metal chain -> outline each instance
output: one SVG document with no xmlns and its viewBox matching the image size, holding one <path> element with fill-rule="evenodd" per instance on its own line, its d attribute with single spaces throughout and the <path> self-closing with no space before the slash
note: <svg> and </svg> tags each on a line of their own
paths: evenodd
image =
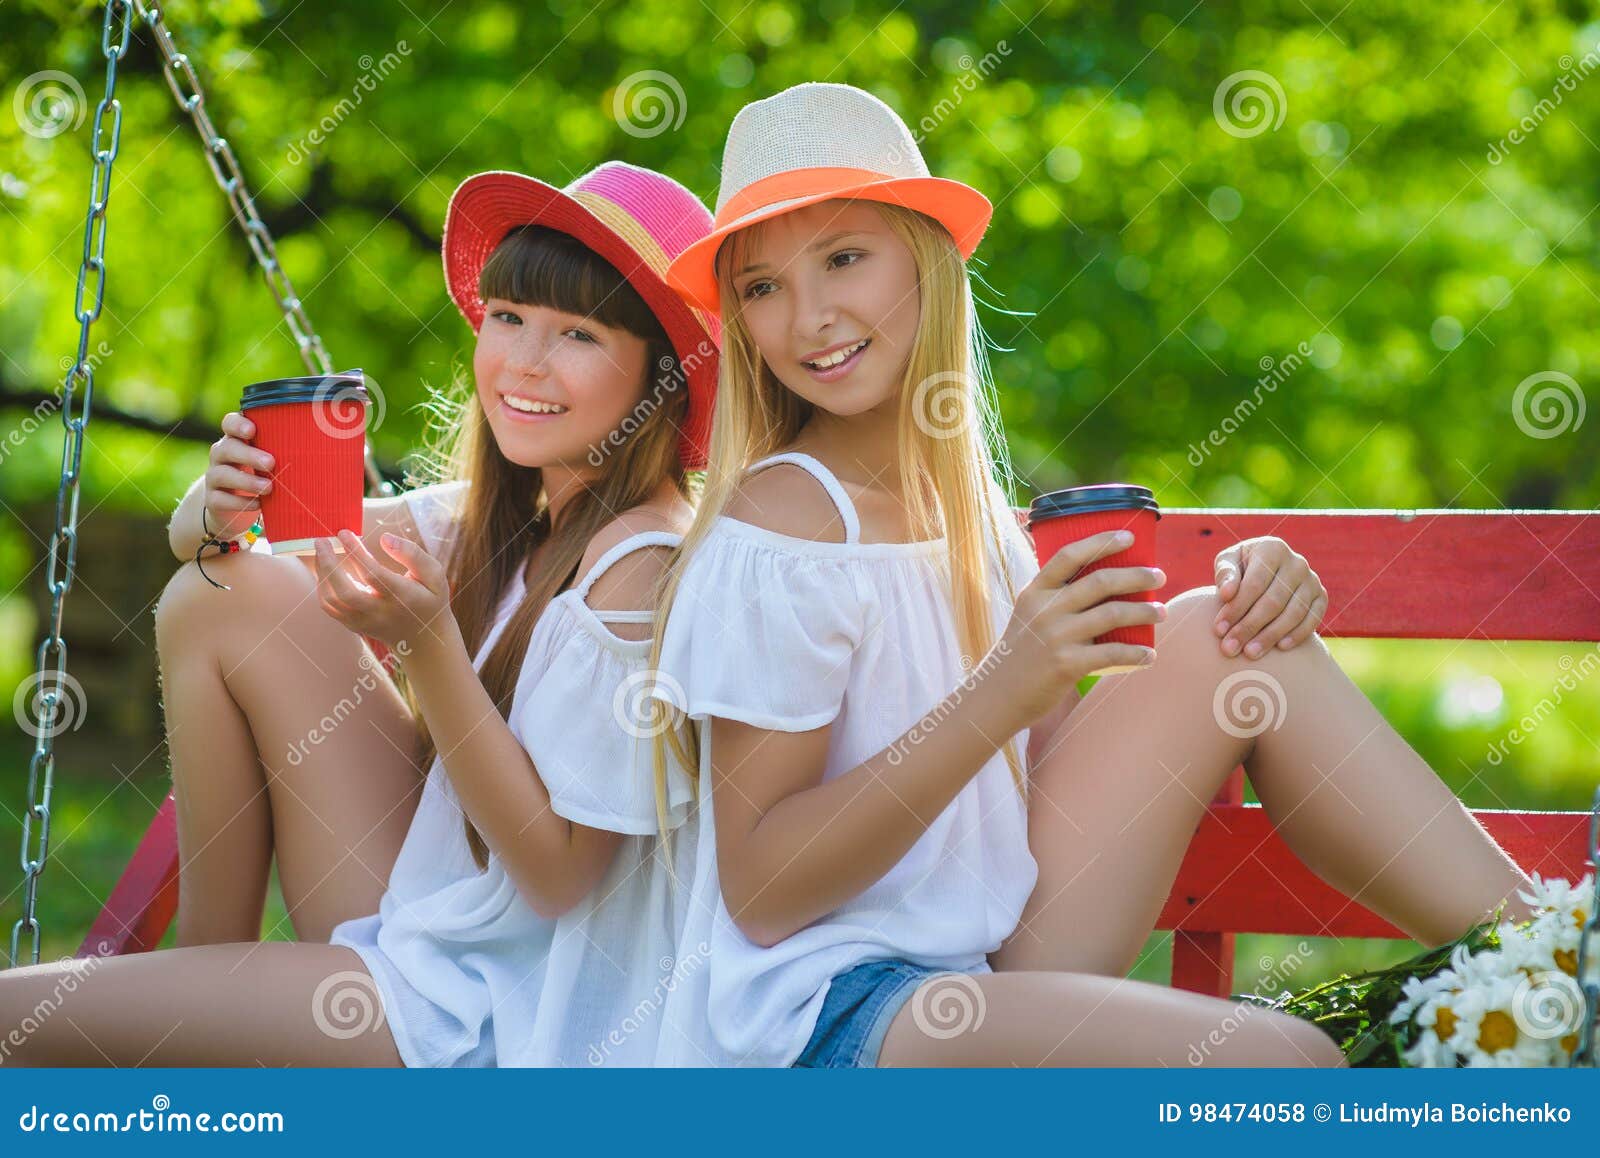
<svg viewBox="0 0 1600 1158">
<path fill-rule="evenodd" d="M 1597 1054 L 1597 1023 L 1600 1019 L 1600 789 L 1597 789 L 1591 812 L 1588 842 L 1588 854 L 1591 867 L 1594 871 L 1594 894 L 1589 900 L 1588 919 L 1581 934 L 1576 971 L 1576 975 L 1583 994 L 1583 1022 L 1578 1046 L 1569 1060 L 1569 1065 L 1595 1067 L 1600 1064 Z"/>
<path fill-rule="evenodd" d="M 92 150 L 94 163 L 74 309 L 81 328 L 76 361 L 63 380 L 61 416 L 66 431 L 46 584 L 52 600 L 49 633 L 38 648 L 34 695 L 38 713 L 36 744 L 29 768 L 27 808 L 23 815 L 21 861 L 24 876 L 22 917 L 12 927 L 9 949 L 9 965 L 16 966 L 23 931 L 31 936 L 31 961 L 38 964 L 40 953 L 40 927 L 37 915 L 37 883 L 48 861 L 51 797 L 55 762 L 53 743 L 63 704 L 67 649 L 62 633 L 64 602 L 75 576 L 80 473 L 84 433 L 90 417 L 94 372 L 89 356 L 90 329 L 100 315 L 104 299 L 106 222 L 113 164 L 119 149 L 122 108 L 115 96 L 118 64 L 129 44 L 131 7 L 128 0 L 108 0 L 103 17 L 102 48 L 106 61 L 106 86 L 94 116 Z M 80 383 L 83 389 L 81 417 L 73 417 L 74 391 Z M 94 297 L 91 308 L 84 305 L 92 272 Z M 105 117 L 112 114 L 107 141 Z M 64 576 L 57 573 L 64 559 Z M 37 849 L 33 844 L 37 823 Z"/>
<path fill-rule="evenodd" d="M 79 493 L 84 435 L 91 413 L 95 369 L 89 357 L 90 329 L 101 313 L 105 294 L 107 217 L 113 164 L 119 152 L 122 106 L 116 98 L 117 68 L 130 43 L 131 21 L 135 13 L 149 25 L 161 51 L 166 79 L 180 107 L 190 115 L 206 146 L 206 159 L 252 249 L 311 374 L 332 373 L 332 363 L 278 259 L 272 235 L 257 213 L 234 152 L 215 130 L 204 107 L 204 95 L 186 56 L 178 52 L 157 8 L 147 7 L 143 0 L 107 0 L 103 14 L 102 49 L 106 62 L 106 86 L 93 120 L 91 187 L 73 309 L 80 325 L 77 357 L 62 382 L 61 416 L 66 431 L 47 578 L 52 601 L 48 634 L 38 649 L 33 704 L 38 713 L 36 744 L 29 768 L 27 806 L 23 816 L 20 861 L 24 876 L 22 917 L 13 925 L 9 942 L 8 965 L 17 966 L 23 932 L 30 936 L 30 962 L 39 963 L 41 948 L 37 885 L 49 859 L 50 808 L 55 766 L 54 738 L 67 702 L 66 642 L 62 634 L 65 597 L 75 578 Z M 369 494 L 392 495 L 395 488 L 379 474 L 369 442 L 365 447 L 364 466 Z M 82 385 L 81 415 L 74 417 L 74 391 Z M 86 305 L 92 273 L 93 302 Z M 179 73 L 190 85 L 186 94 Z M 109 137 L 105 118 L 110 113 Z"/>
<path fill-rule="evenodd" d="M 229 143 L 218 134 L 205 106 L 205 94 L 187 55 L 178 50 L 159 9 L 140 0 L 133 0 L 135 9 L 154 34 L 167 83 L 180 109 L 189 115 L 205 147 L 205 159 L 219 187 L 223 191 L 274 296 L 309 374 L 332 374 L 333 363 L 279 259 L 271 232 L 258 214 L 238 161 Z M 381 477 L 369 443 L 365 446 L 364 467 L 369 495 L 394 495 L 394 486 Z"/>
</svg>

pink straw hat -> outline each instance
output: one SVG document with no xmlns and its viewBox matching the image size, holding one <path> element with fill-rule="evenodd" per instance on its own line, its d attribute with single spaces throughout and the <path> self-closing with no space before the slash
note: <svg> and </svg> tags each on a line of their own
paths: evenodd
<svg viewBox="0 0 1600 1158">
<path fill-rule="evenodd" d="M 490 254 L 514 227 L 539 224 L 575 237 L 616 268 L 648 305 L 662 325 L 683 367 L 689 391 L 689 405 L 679 444 L 680 461 L 690 470 L 705 466 L 718 370 L 720 322 L 716 312 L 696 308 L 667 286 L 665 276 L 671 260 L 709 232 L 712 217 L 696 196 L 666 175 L 620 162 L 609 160 L 560 189 L 519 173 L 495 170 L 470 176 L 453 193 L 447 210 L 442 245 L 444 272 L 451 297 L 475 333 L 481 326 L 486 308 L 478 295 L 478 279 Z"/>
<path fill-rule="evenodd" d="M 714 260 L 721 245 L 731 233 L 773 216 L 825 200 L 856 198 L 903 205 L 931 217 L 947 227 L 963 259 L 972 256 L 992 217 L 992 205 L 980 192 L 962 183 L 932 176 L 912 134 L 896 112 L 876 96 L 850 85 L 805 82 L 741 108 L 730 127 L 725 147 L 714 229 L 692 243 L 670 264 L 667 281 L 690 301 L 714 316 L 720 308 Z"/>
</svg>

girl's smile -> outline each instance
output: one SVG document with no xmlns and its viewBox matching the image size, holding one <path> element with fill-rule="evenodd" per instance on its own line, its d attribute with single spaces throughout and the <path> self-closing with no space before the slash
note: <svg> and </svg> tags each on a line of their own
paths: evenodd
<svg viewBox="0 0 1600 1158">
<path fill-rule="evenodd" d="M 502 394 L 502 414 L 511 421 L 526 422 L 535 422 L 554 419 L 567 414 L 570 408 L 564 405 L 534 398 L 530 396 L 511 393 Z"/>
<path fill-rule="evenodd" d="M 814 379 L 822 382 L 834 382 L 846 376 L 865 355 L 871 340 L 863 338 L 852 342 L 842 343 L 818 354 L 801 360 Z"/>
</svg>

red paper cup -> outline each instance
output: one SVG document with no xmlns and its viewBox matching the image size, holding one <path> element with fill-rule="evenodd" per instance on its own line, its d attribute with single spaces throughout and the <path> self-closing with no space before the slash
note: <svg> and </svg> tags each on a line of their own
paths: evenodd
<svg viewBox="0 0 1600 1158">
<path fill-rule="evenodd" d="M 273 456 L 272 489 L 261 497 L 261 520 L 272 554 L 313 555 L 316 540 L 349 529 L 359 535 L 363 528 L 364 458 L 368 395 L 360 369 L 331 375 L 270 380 L 249 385 L 244 389 L 240 409 L 256 427 L 252 444 Z"/>
<path fill-rule="evenodd" d="M 1102 484 L 1069 488 L 1041 495 L 1033 500 L 1028 513 L 1028 525 L 1041 567 L 1064 545 L 1107 531 L 1130 529 L 1136 538 L 1129 548 L 1093 561 L 1080 569 L 1074 579 L 1106 567 L 1157 566 L 1156 525 L 1161 514 L 1149 488 L 1128 484 Z M 1095 643 L 1121 642 L 1154 648 L 1154 624 L 1144 624 L 1117 628 L 1096 637 Z M 1156 598 L 1155 590 L 1112 596 L 1118 600 L 1153 602 Z M 1120 665 L 1098 670 L 1097 675 L 1134 669 L 1131 665 Z"/>
</svg>

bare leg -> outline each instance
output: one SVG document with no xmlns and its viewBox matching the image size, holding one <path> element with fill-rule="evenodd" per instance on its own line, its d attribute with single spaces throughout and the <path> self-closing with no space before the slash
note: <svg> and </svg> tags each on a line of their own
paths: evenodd
<svg viewBox="0 0 1600 1158">
<path fill-rule="evenodd" d="M 877 1063 L 881 1066 L 1114 1066 L 1118 1067 L 1273 1066 L 1337 1067 L 1346 1064 L 1337 1044 L 1309 1021 L 1261 1008 L 1136 981 L 1085 974 L 1037 972 L 1006 972 L 976 975 L 946 974 L 924 980 L 891 1022 Z"/>
<path fill-rule="evenodd" d="M 233 590 L 213 588 L 191 563 L 184 564 L 165 588 L 156 615 L 167 729 L 178 808 L 180 864 L 179 943 L 193 945 L 257 940 L 273 851 L 287 905 L 299 939 L 323 942 L 342 919 L 375 912 L 420 796 L 423 778 L 416 764 L 416 728 L 404 701 L 363 640 L 324 613 L 315 596 L 314 572 L 302 560 L 245 553 L 206 561 L 207 571 Z"/>
<path fill-rule="evenodd" d="M 990 958 L 994 969 L 1050 969 L 1122 977 L 1131 968 L 1165 902 L 1195 827 L 1227 775 L 1241 762 L 1280 835 L 1319 877 L 1431 948 L 1455 938 L 1507 899 L 1507 916 L 1529 915 L 1515 892 L 1532 884 L 1340 669 L 1320 638 L 1252 660 L 1222 656 L 1211 628 L 1218 606 L 1214 586 L 1188 590 L 1168 603 L 1169 618 L 1156 626 L 1158 659 L 1150 669 L 1103 677 L 1068 718 L 1035 768 L 1029 839 L 1041 872 L 1016 934 Z"/>
<path fill-rule="evenodd" d="M 402 1064 L 384 1015 L 380 995 L 358 954 L 342 946 L 271 942 L 192 947 L 118 957 L 78 959 L 0 972 L 0 1066 L 397 1066 Z"/>
</svg>

